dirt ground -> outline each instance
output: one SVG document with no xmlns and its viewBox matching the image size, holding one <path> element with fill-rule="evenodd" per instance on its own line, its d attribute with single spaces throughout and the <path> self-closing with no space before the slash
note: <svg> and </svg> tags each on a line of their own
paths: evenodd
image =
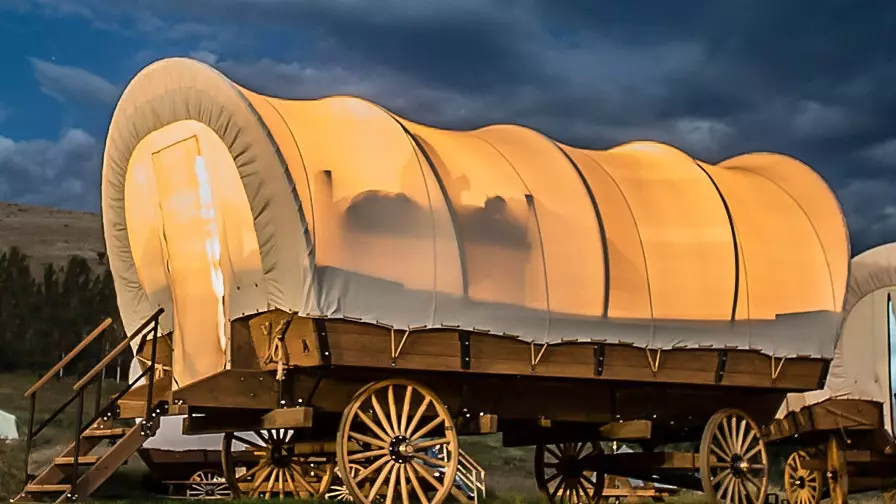
<svg viewBox="0 0 896 504">
<path fill-rule="evenodd" d="M 50 262 L 59 265 L 65 264 L 71 255 L 81 255 L 97 266 L 103 263 L 100 258 L 105 249 L 100 214 L 56 209 L 47 207 L 29 206 L 0 202 L 0 250 L 5 250 L 12 246 L 16 246 L 33 258 L 33 269 L 40 270 L 43 264 Z"/>
</svg>

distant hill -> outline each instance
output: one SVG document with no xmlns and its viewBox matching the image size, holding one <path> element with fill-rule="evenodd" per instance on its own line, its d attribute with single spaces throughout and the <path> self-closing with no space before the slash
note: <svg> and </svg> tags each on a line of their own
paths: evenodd
<svg viewBox="0 0 896 504">
<path fill-rule="evenodd" d="M 41 270 L 44 264 L 51 263 L 63 266 L 71 255 L 80 255 L 89 261 L 91 265 L 99 266 L 103 264 L 105 251 L 102 229 L 101 215 L 94 213 L 64 210 L 47 207 L 31 206 L 0 202 L 0 251 L 15 246 L 31 257 L 35 273 Z"/>
</svg>

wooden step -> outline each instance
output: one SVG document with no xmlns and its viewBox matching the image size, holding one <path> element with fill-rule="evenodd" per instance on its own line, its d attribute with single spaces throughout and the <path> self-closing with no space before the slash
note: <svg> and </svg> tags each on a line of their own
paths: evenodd
<svg viewBox="0 0 896 504">
<path fill-rule="evenodd" d="M 78 463 L 85 466 L 94 464 L 100 460 L 101 456 L 88 455 L 78 457 Z M 54 459 L 54 464 L 58 466 L 69 466 L 74 464 L 74 457 L 58 457 Z"/>
<path fill-rule="evenodd" d="M 24 489 L 24 493 L 50 493 L 67 492 L 71 489 L 71 485 L 57 484 L 55 485 L 26 485 Z"/>
<path fill-rule="evenodd" d="M 91 429 L 86 431 L 82 436 L 86 438 L 99 438 L 110 439 L 123 437 L 128 432 L 129 428 L 107 428 L 103 429 Z"/>
</svg>

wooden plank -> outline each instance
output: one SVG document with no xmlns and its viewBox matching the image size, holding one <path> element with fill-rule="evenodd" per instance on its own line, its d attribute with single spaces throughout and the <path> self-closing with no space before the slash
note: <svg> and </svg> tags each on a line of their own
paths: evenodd
<svg viewBox="0 0 896 504">
<path fill-rule="evenodd" d="M 276 408 L 278 404 L 277 382 L 271 374 L 265 372 L 238 370 L 224 370 L 180 388 L 172 393 L 174 403 L 180 401 L 185 404 L 191 406 L 226 407 L 232 408 L 263 409 L 268 410 Z"/>
<path fill-rule="evenodd" d="M 190 415 L 183 420 L 182 431 L 183 435 L 193 435 L 273 429 L 300 428 L 312 427 L 313 412 L 312 408 L 302 407 L 275 409 L 263 414 L 253 413 L 249 411 L 235 411 L 229 414 Z"/>
<path fill-rule="evenodd" d="M 772 374 L 772 358 L 752 350 L 727 350 L 724 373 L 718 374 L 719 349 L 692 348 L 651 350 L 650 357 L 645 349 L 627 345 L 601 344 L 602 352 L 598 358 L 597 343 L 574 342 L 553 344 L 545 348 L 526 342 L 514 337 L 465 331 L 470 336 L 469 369 L 460 363 L 461 353 L 459 331 L 439 329 L 411 332 L 394 362 L 392 358 L 392 332 L 390 328 L 342 320 L 325 320 L 334 365 L 496 374 L 525 375 L 666 383 L 723 385 L 791 390 L 813 390 L 826 363 L 820 359 L 793 358 L 774 362 L 781 366 L 776 377 Z M 395 329 L 395 339 L 404 337 L 404 329 Z M 533 368 L 532 353 L 542 354 Z M 656 370 L 650 364 L 656 358 Z"/>
<path fill-rule="evenodd" d="M 652 422 L 647 420 L 633 420 L 629 421 L 623 421 L 605 425 L 600 428 L 600 434 L 603 439 L 610 440 L 645 440 L 651 438 L 652 426 Z"/>
</svg>

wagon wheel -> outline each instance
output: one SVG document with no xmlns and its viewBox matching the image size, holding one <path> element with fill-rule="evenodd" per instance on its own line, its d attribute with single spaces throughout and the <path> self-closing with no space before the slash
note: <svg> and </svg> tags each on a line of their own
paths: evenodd
<svg viewBox="0 0 896 504">
<path fill-rule="evenodd" d="M 882 493 L 883 495 L 884 504 L 896 504 L 896 488 L 891 488 L 886 490 Z"/>
<path fill-rule="evenodd" d="M 807 469 L 802 467 L 802 462 L 809 460 L 809 455 L 804 451 L 798 451 L 791 454 L 787 459 L 784 471 L 784 478 L 785 492 L 788 499 L 792 504 L 817 504 L 821 501 L 822 480 L 820 471 Z"/>
<path fill-rule="evenodd" d="M 551 504 L 562 502 L 584 504 L 592 504 L 598 502 L 604 489 L 605 477 L 602 471 L 595 471 L 588 466 L 593 466 L 593 460 L 604 453 L 599 442 L 581 442 L 579 443 L 564 443 L 546 446 L 537 444 L 535 452 L 535 474 L 537 486 L 547 497 Z"/>
<path fill-rule="evenodd" d="M 221 471 L 213 469 L 205 469 L 197 472 L 188 479 L 191 483 L 187 486 L 186 493 L 186 497 L 190 499 L 230 499 L 232 494 L 223 474 Z"/>
<path fill-rule="evenodd" d="M 699 470 L 704 492 L 716 502 L 754 504 L 762 504 L 765 500 L 768 482 L 768 461 L 765 443 L 761 438 L 758 425 L 744 413 L 735 409 L 724 409 L 714 414 L 707 423 L 701 441 L 699 453 Z"/>
<path fill-rule="evenodd" d="M 351 501 L 353 500 L 341 475 L 337 466 L 334 473 L 334 477 L 330 487 L 325 493 L 324 498 L 329 501 Z M 350 477 L 355 478 L 359 472 L 365 469 L 361 466 L 356 464 L 350 464 L 349 468 L 350 472 Z M 362 491 L 369 492 L 370 488 L 370 483 L 368 480 L 361 488 Z M 376 502 L 381 502 L 381 491 L 375 498 Z"/>
<path fill-rule="evenodd" d="M 832 504 L 845 504 L 848 499 L 848 477 L 845 456 L 841 448 L 840 443 L 835 436 L 831 436 L 828 441 L 826 448 L 826 473 L 829 491 Z"/>
<path fill-rule="evenodd" d="M 384 494 L 385 504 L 392 504 L 397 497 L 404 504 L 409 504 L 413 495 L 425 504 L 441 504 L 452 489 L 456 474 L 459 456 L 458 442 L 452 417 L 442 402 L 427 388 L 411 381 L 400 379 L 391 379 L 367 385 L 358 392 L 344 411 L 337 438 L 337 462 L 347 490 L 353 500 L 361 504 L 371 504 L 377 496 Z M 352 474 L 351 467 L 354 463 L 364 468 Z M 349 445 L 355 445 L 359 450 L 353 450 Z M 436 457 L 431 454 L 437 451 L 441 454 Z"/>
<path fill-rule="evenodd" d="M 222 462 L 225 478 L 234 498 L 268 498 L 290 496 L 299 497 L 305 494 L 313 498 L 319 498 L 329 486 L 333 471 L 333 462 L 324 458 L 295 454 L 296 445 L 301 442 L 294 439 L 296 432 L 288 428 L 253 432 L 260 441 L 258 443 L 237 433 L 225 433 L 222 446 Z M 247 445 L 260 460 L 243 474 L 237 475 L 233 449 L 233 441 Z"/>
</svg>

